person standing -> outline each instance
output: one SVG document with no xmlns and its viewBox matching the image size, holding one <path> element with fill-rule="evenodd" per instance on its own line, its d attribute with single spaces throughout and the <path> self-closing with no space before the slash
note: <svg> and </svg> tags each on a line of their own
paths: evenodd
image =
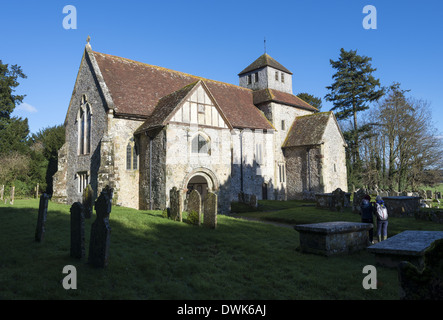
<svg viewBox="0 0 443 320">
<path fill-rule="evenodd" d="M 369 223 L 373 224 L 373 217 L 375 210 L 375 209 L 371 202 L 370 203 L 371 198 L 369 195 L 365 195 L 362 201 L 360 206 L 361 210 L 361 222 L 365 223 Z M 369 240 L 372 245 L 374 243 L 373 238 L 373 228 L 372 228 L 368 231 L 369 233 Z"/>
<path fill-rule="evenodd" d="M 376 198 L 375 211 L 377 218 L 377 231 L 378 241 L 381 242 L 383 236 L 383 240 L 387 239 L 388 217 L 388 212 L 383 200 L 381 196 L 377 196 Z"/>
</svg>

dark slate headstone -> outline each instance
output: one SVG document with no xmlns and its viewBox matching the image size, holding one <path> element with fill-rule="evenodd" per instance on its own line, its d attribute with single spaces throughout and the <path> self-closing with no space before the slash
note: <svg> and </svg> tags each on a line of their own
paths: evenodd
<svg viewBox="0 0 443 320">
<path fill-rule="evenodd" d="M 85 220 L 84 209 L 83 205 L 79 202 L 75 202 L 70 208 L 71 218 L 71 242 L 70 253 L 71 257 L 80 259 L 85 256 Z"/>
<path fill-rule="evenodd" d="M 35 235 L 35 241 L 40 242 L 43 240 L 45 232 L 45 226 L 47 215 L 48 201 L 50 197 L 47 193 L 43 193 L 40 198 L 39 208 L 38 213 L 37 225 Z"/>
<path fill-rule="evenodd" d="M 90 184 L 88 184 L 84 190 L 82 196 L 82 204 L 84 208 L 84 214 L 87 219 L 91 218 L 93 213 L 93 209 L 94 201 L 93 197 L 94 193 L 92 188 Z"/>
<path fill-rule="evenodd" d="M 89 250 L 88 263 L 93 266 L 102 268 L 106 267 L 108 263 L 110 242 L 111 228 L 109 222 L 109 217 L 112 206 L 112 191 L 114 190 L 107 187 L 101 193 L 95 203 L 96 219 L 91 227 L 90 243 Z"/>
</svg>

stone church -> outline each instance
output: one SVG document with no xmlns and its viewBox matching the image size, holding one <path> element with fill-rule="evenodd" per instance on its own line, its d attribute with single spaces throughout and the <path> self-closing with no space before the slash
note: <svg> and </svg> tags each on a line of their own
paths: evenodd
<svg viewBox="0 0 443 320">
<path fill-rule="evenodd" d="M 281 200 L 302 199 L 319 192 L 331 192 L 337 188 L 347 191 L 345 152 L 346 144 L 333 112 L 321 112 L 292 93 L 292 72 L 265 53 L 239 73 L 239 86 L 225 83 L 94 51 L 88 42 L 85 47 L 64 123 L 67 141 L 59 151 L 58 171 L 54 176 L 54 201 L 70 204 L 80 200 L 84 188 L 90 183 L 96 197 L 107 184 L 114 189 L 113 204 L 138 209 L 163 209 L 169 206 L 169 190 L 176 187 L 183 192 L 184 200 L 191 190 L 196 189 L 204 196 L 209 190 L 218 193 L 219 213 L 229 212 L 231 201 L 237 201 L 239 193 L 254 195 L 259 199 L 276 199 Z"/>
</svg>

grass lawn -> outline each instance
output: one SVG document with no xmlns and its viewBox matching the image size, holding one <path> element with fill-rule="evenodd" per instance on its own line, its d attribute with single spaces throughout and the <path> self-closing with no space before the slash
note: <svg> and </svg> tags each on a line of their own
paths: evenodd
<svg viewBox="0 0 443 320">
<path fill-rule="evenodd" d="M 49 202 L 45 236 L 42 243 L 35 243 L 34 237 L 38 211 L 38 200 L 16 200 L 13 206 L 0 203 L 0 299 L 206 299 L 210 300 L 351 299 L 398 299 L 398 282 L 396 270 L 377 267 L 378 289 L 366 291 L 361 284 L 365 276 L 362 272 L 364 266 L 375 263 L 374 257 L 365 251 L 349 255 L 326 257 L 310 254 L 302 254 L 297 250 L 299 235 L 295 230 L 227 216 L 218 215 L 218 229 L 212 230 L 169 220 L 163 217 L 160 211 L 141 211 L 114 206 L 110 216 L 110 224 L 112 228 L 109 264 L 106 269 L 95 269 L 87 264 L 87 258 L 81 260 L 70 258 L 70 221 L 69 206 Z M 338 220 L 358 221 L 359 217 L 348 212 L 338 213 L 315 209 L 302 202 L 262 201 L 259 212 L 242 214 L 268 219 L 297 223 L 305 223 Z M 392 218 L 389 227 L 391 235 L 406 229 L 443 230 L 443 226 L 428 222 L 422 222 L 407 218 L 401 219 Z M 62 272 L 64 265 L 74 265 L 77 270 L 77 290 L 65 290 L 61 284 L 65 276 Z M 86 258 L 88 254 L 90 229 L 96 213 L 92 218 L 86 220 Z"/>
</svg>

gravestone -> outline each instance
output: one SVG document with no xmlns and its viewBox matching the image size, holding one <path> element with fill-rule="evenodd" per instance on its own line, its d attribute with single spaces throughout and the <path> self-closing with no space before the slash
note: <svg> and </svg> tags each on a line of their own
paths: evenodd
<svg viewBox="0 0 443 320">
<path fill-rule="evenodd" d="M 198 225 L 202 224 L 201 223 L 201 198 L 200 193 L 196 190 L 192 190 L 190 194 L 189 195 L 188 204 L 187 208 L 188 214 L 192 212 L 192 211 L 197 212 L 198 216 Z"/>
<path fill-rule="evenodd" d="M 84 208 L 84 215 L 86 219 L 92 218 L 94 201 L 93 197 L 94 193 L 92 188 L 90 184 L 88 184 L 84 190 L 82 196 L 82 204 Z"/>
<path fill-rule="evenodd" d="M 204 202 L 204 210 L 203 225 L 206 227 L 214 229 L 217 227 L 217 209 L 218 207 L 217 194 L 216 194 L 212 192 L 208 192 L 207 196 Z"/>
<path fill-rule="evenodd" d="M 88 263 L 95 267 L 105 268 L 108 264 L 110 242 L 111 228 L 109 222 L 109 217 L 112 206 L 112 196 L 113 190 L 106 186 L 101 193 L 95 203 L 96 219 L 91 227 L 90 243 L 89 250 Z"/>
<path fill-rule="evenodd" d="M 250 197 L 249 201 L 249 205 L 254 208 L 257 208 L 258 207 L 258 203 L 256 195 L 252 194 Z"/>
<path fill-rule="evenodd" d="M 345 192 L 343 191 L 339 188 L 338 188 L 332 192 L 332 208 L 336 208 L 334 209 L 341 212 L 344 210 L 346 198 L 345 200 Z"/>
<path fill-rule="evenodd" d="M 0 189 L 0 200 L 3 200 L 4 194 L 4 185 L 2 185 L 2 187 Z"/>
<path fill-rule="evenodd" d="M 10 204 L 13 205 L 14 203 L 15 187 L 16 186 L 12 186 L 10 196 L 11 196 L 10 199 Z"/>
<path fill-rule="evenodd" d="M 45 226 L 47 215 L 48 202 L 49 198 L 50 198 L 48 194 L 44 193 L 43 193 L 40 198 L 38 214 L 37 225 L 35 235 L 35 241 L 40 242 L 43 240 L 45 232 Z"/>
<path fill-rule="evenodd" d="M 424 199 L 426 199 L 426 191 L 422 189 L 421 188 L 418 192 L 420 197 Z"/>
<path fill-rule="evenodd" d="M 415 266 L 409 262 L 403 260 L 398 267 L 398 275 L 400 286 L 400 298 L 404 300 L 443 300 L 443 239 L 441 239 L 433 242 L 429 248 L 424 253 L 424 266 L 423 270 L 420 270 Z"/>
<path fill-rule="evenodd" d="M 182 222 L 183 203 L 182 198 L 182 192 L 175 187 L 173 187 L 170 191 L 170 211 L 169 209 L 170 218 L 175 221 L 179 221 Z"/>
<path fill-rule="evenodd" d="M 84 206 L 80 202 L 76 202 L 70 207 L 71 219 L 71 240 L 70 255 L 71 257 L 80 259 L 85 256 L 85 221 Z"/>
<path fill-rule="evenodd" d="M 433 198 L 433 194 L 432 190 L 426 190 L 426 198 L 428 199 L 432 199 Z"/>
<path fill-rule="evenodd" d="M 34 197 L 38 198 L 39 192 L 39 183 L 37 183 L 35 190 L 36 192 L 36 196 Z"/>
</svg>

